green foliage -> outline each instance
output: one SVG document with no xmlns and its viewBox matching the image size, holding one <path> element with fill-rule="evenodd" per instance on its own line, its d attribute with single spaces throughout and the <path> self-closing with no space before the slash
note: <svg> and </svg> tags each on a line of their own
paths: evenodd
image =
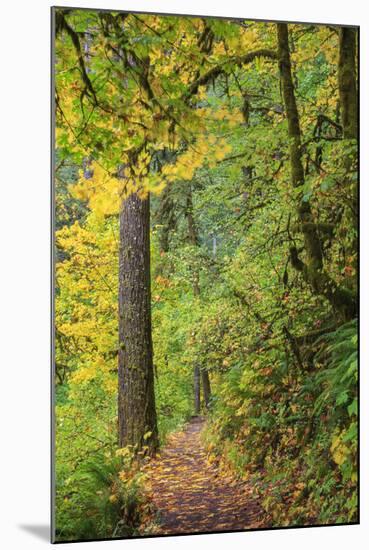
<svg viewBox="0 0 369 550">
<path fill-rule="evenodd" d="M 295 525 L 338 523 L 357 520 L 357 323 L 353 320 L 315 341 L 312 372 L 298 373 L 294 367 L 287 364 L 287 358 L 275 352 L 250 356 L 243 366 L 230 369 L 223 384 L 222 399 L 218 401 L 207 435 L 209 452 L 221 453 L 224 464 L 237 471 L 239 476 L 253 479 L 256 489 L 262 498 L 265 509 L 271 514 L 273 521 L 285 525 Z"/>
<path fill-rule="evenodd" d="M 58 540 L 128 536 L 150 532 L 152 517 L 142 465 L 132 449 L 117 449 L 117 360 L 119 349 L 118 312 L 119 245 L 119 212 L 124 196 L 139 189 L 143 196 L 151 192 L 151 285 L 156 407 L 161 445 L 172 431 L 181 428 L 194 412 L 194 367 L 209 373 L 211 388 L 209 411 L 202 398 L 201 413 L 209 415 L 205 438 L 209 461 L 251 483 L 274 526 L 340 523 L 357 521 L 357 320 L 346 318 L 313 283 L 308 285 L 301 266 L 309 262 L 309 249 L 299 210 L 309 206 L 324 269 L 331 282 L 354 297 L 357 293 L 357 227 L 355 215 L 357 186 L 357 143 L 343 138 L 338 86 L 338 34 L 332 27 L 289 25 L 294 84 L 301 129 L 304 185 L 291 188 L 288 123 L 282 103 L 274 24 L 74 10 L 60 12 L 56 51 L 57 125 L 56 222 L 57 265 L 56 272 L 56 523 Z M 273 52 L 244 64 L 239 56 L 260 50 Z M 76 32 L 84 53 L 81 60 L 75 46 L 76 36 L 66 30 L 65 22 Z"/>
<path fill-rule="evenodd" d="M 85 461 L 83 465 L 70 474 L 61 487 L 58 486 L 57 501 L 56 536 L 58 540 L 74 540 L 78 539 L 87 540 L 91 539 L 125 537 L 144 533 L 144 521 L 152 518 L 152 512 L 143 488 L 145 476 L 134 463 L 132 450 L 125 448 L 117 450 L 116 453 L 99 451 Z"/>
</svg>

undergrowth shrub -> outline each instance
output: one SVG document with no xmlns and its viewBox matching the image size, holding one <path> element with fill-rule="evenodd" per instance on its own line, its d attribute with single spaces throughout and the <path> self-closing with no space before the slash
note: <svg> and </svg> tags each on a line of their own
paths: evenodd
<svg viewBox="0 0 369 550">
<path fill-rule="evenodd" d="M 205 438 L 210 461 L 218 460 L 221 467 L 253 482 L 272 524 L 291 525 L 321 524 L 354 522 L 357 518 L 357 322 L 354 320 L 316 339 L 309 349 L 314 351 L 313 364 L 295 365 L 279 350 L 259 350 L 258 354 L 249 354 L 242 366 L 235 364 L 225 375 Z"/>
<path fill-rule="evenodd" d="M 113 453 L 109 452 L 99 452 L 76 469 L 74 473 L 60 486 L 57 479 L 56 534 L 57 540 L 64 540 L 111 538 L 131 536 L 137 534 L 143 534 L 153 520 L 153 509 L 144 487 L 146 477 L 141 468 L 142 464 L 146 459 L 138 460 L 131 447 L 124 447 Z"/>
</svg>

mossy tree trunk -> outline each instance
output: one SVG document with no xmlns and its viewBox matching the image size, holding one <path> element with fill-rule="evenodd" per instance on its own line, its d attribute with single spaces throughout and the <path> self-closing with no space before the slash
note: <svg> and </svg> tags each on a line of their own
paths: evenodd
<svg viewBox="0 0 369 550">
<path fill-rule="evenodd" d="M 345 139 L 352 139 L 356 140 L 358 136 L 358 98 L 356 82 L 356 51 L 357 29 L 345 27 L 340 29 L 339 34 L 339 51 L 338 74 L 338 82 L 343 133 Z"/>
<path fill-rule="evenodd" d="M 297 200 L 297 214 L 303 235 L 306 258 L 305 263 L 299 258 L 296 248 L 291 247 L 291 262 L 294 268 L 301 272 L 305 280 L 312 288 L 314 292 L 323 296 L 329 301 L 334 309 L 345 319 L 350 319 L 356 315 L 356 298 L 349 290 L 338 285 L 324 270 L 322 248 L 320 239 L 309 201 L 302 198 L 302 191 L 305 180 L 301 148 L 301 132 L 292 76 L 288 32 L 288 24 L 277 24 L 278 54 L 280 74 L 283 98 L 288 124 L 289 147 L 291 175 L 291 183 L 293 187 L 301 190 Z"/>
<path fill-rule="evenodd" d="M 168 253 L 169 248 L 171 231 L 175 229 L 176 225 L 175 210 L 174 202 L 171 195 L 172 187 L 168 185 L 165 188 L 159 198 L 160 203 L 156 215 L 156 220 L 155 220 L 159 227 L 159 248 L 160 252 Z"/>
<path fill-rule="evenodd" d="M 153 455 L 158 447 L 158 435 L 154 389 L 153 354 L 151 323 L 150 255 L 150 213 L 149 198 L 142 199 L 134 192 L 123 202 L 120 215 L 119 291 L 119 359 L 118 378 L 119 382 L 118 401 L 119 446 L 132 445 L 138 450 L 147 445 L 148 454 Z"/>
<path fill-rule="evenodd" d="M 352 258 L 356 258 L 358 243 L 357 239 L 358 229 L 358 194 L 357 161 L 358 121 L 358 95 L 356 81 L 356 46 L 358 31 L 353 28 L 344 27 L 340 29 L 339 35 L 338 87 L 339 91 L 341 119 L 343 130 L 343 138 L 348 141 L 345 147 L 347 153 L 344 159 L 344 166 L 346 174 L 345 181 L 345 187 L 350 198 L 350 202 L 348 210 L 348 220 L 352 224 L 354 231 L 352 242 L 350 248 L 350 254 Z M 357 268 L 356 263 L 353 267 Z"/>
</svg>

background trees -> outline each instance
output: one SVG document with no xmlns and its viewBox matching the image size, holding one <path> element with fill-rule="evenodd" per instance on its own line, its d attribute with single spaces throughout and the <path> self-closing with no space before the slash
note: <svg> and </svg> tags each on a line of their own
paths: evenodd
<svg viewBox="0 0 369 550">
<path fill-rule="evenodd" d="M 57 349 L 57 489 L 58 527 L 61 538 L 70 536 L 71 512 L 88 501 L 84 491 L 87 475 L 96 483 L 87 464 L 98 464 L 108 472 L 100 505 L 110 506 L 110 521 L 98 523 L 98 536 L 135 532 L 142 521 L 142 509 L 127 504 L 131 479 L 137 499 L 143 483 L 140 472 L 132 470 L 131 452 L 153 453 L 169 432 L 181 425 L 194 413 L 193 377 L 202 374 L 204 391 L 201 413 L 210 412 L 206 436 L 209 458 L 253 482 L 276 525 L 343 522 L 356 519 L 357 353 L 356 328 L 357 274 L 357 161 L 356 30 L 322 26 L 66 10 L 56 10 L 56 56 L 58 260 L 56 321 Z M 114 520 L 117 502 L 126 509 L 124 527 Z M 126 469 L 122 480 L 115 465 L 116 450 Z"/>
</svg>

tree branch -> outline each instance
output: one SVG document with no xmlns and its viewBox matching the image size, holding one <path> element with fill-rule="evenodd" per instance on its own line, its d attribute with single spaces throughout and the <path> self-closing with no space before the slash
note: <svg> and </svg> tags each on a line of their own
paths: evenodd
<svg viewBox="0 0 369 550">
<path fill-rule="evenodd" d="M 82 76 L 82 79 L 85 85 L 85 92 L 92 97 L 94 104 L 97 105 L 98 103 L 97 96 L 87 72 L 80 43 L 80 39 L 77 32 L 71 27 L 67 21 L 63 12 L 61 11 L 57 11 L 56 16 L 56 35 L 57 35 L 64 30 L 70 37 L 76 51 L 79 65 Z"/>
<path fill-rule="evenodd" d="M 276 60 L 277 58 L 277 52 L 269 49 L 260 49 L 241 56 L 231 58 L 222 65 L 215 66 L 206 73 L 195 80 L 190 86 L 185 96 L 190 96 L 196 94 L 200 86 L 205 85 L 212 81 L 220 75 L 223 74 L 227 74 L 226 68 L 230 63 L 238 67 L 248 64 L 260 57 L 264 57 Z"/>
</svg>

